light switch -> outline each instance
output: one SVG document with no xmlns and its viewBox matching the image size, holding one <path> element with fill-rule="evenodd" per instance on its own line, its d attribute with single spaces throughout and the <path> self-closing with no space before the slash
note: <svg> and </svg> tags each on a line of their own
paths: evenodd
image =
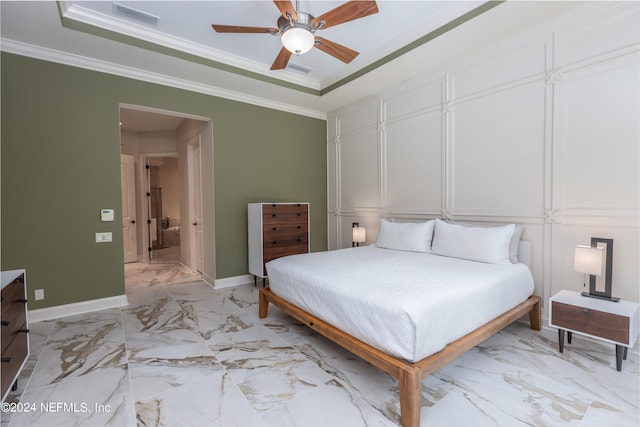
<svg viewBox="0 0 640 427">
<path fill-rule="evenodd" d="M 101 221 L 106 222 L 110 221 L 114 221 L 114 210 L 112 209 L 102 209 L 101 212 Z"/>
<path fill-rule="evenodd" d="M 110 232 L 103 232 L 99 233 L 95 233 L 96 242 L 99 243 L 108 242 L 112 242 L 112 233 Z"/>
</svg>

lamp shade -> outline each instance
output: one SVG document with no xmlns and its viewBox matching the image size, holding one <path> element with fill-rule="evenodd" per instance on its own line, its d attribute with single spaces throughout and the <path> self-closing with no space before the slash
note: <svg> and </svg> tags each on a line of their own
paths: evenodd
<svg viewBox="0 0 640 427">
<path fill-rule="evenodd" d="M 352 228 L 352 241 L 355 243 L 364 243 L 366 240 L 366 231 L 364 227 L 362 227 L 356 226 Z"/>
<path fill-rule="evenodd" d="M 601 276 L 603 273 L 605 265 L 605 256 L 606 254 L 604 248 L 599 248 L 587 246 L 582 246 L 578 245 L 575 249 L 574 269 L 578 272 L 597 276 Z"/>
<path fill-rule="evenodd" d="M 282 45 L 291 52 L 298 55 L 308 52 L 315 44 L 315 38 L 309 30 L 301 27 L 293 27 L 283 32 L 281 39 Z"/>
</svg>

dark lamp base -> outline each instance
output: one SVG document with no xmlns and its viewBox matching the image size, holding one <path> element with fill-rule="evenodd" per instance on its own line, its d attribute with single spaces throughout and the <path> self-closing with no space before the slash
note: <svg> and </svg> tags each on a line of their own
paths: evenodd
<svg viewBox="0 0 640 427">
<path fill-rule="evenodd" d="M 620 298 L 616 297 L 609 297 L 598 295 L 591 294 L 588 292 L 582 292 L 581 295 L 587 297 L 595 298 L 609 301 L 613 302 L 617 302 L 621 299 Z"/>
</svg>

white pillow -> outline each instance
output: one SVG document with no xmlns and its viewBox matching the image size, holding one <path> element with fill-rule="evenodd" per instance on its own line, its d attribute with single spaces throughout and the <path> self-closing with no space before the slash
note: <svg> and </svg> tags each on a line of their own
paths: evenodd
<svg viewBox="0 0 640 427">
<path fill-rule="evenodd" d="M 510 262 L 515 264 L 519 263 L 518 254 L 519 249 L 519 245 L 523 232 L 523 228 L 524 228 L 522 224 L 515 224 L 514 232 L 511 239 L 509 247 L 509 258 Z M 495 225 L 471 224 L 463 222 L 457 222 L 453 224 L 460 225 L 469 227 L 473 227 L 488 228 L 495 227 Z"/>
<path fill-rule="evenodd" d="M 434 235 L 431 249 L 434 254 L 496 264 L 511 264 L 509 247 L 515 228 L 514 224 L 496 227 L 474 227 L 452 224 L 436 219 Z"/>
<path fill-rule="evenodd" d="M 429 253 L 433 234 L 434 224 L 433 220 L 417 223 L 396 223 L 381 219 L 377 239 L 375 244 L 377 247 L 391 249 L 407 251 Z"/>
<path fill-rule="evenodd" d="M 523 226 L 520 224 L 514 224 L 514 232 L 510 242 L 509 251 L 509 258 L 510 262 L 515 264 L 519 263 L 518 254 L 520 241 L 523 233 Z"/>
</svg>

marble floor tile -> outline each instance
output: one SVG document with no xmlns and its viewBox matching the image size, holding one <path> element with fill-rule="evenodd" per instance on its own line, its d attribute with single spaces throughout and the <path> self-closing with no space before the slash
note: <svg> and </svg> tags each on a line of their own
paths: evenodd
<svg viewBox="0 0 640 427">
<path fill-rule="evenodd" d="M 398 381 L 321 336 L 272 305 L 266 319 L 258 319 L 258 288 L 251 284 L 216 290 L 193 272 L 169 260 L 158 259 L 151 263 L 125 264 L 126 290 L 130 306 L 30 324 L 31 355 L 15 390 L 6 401 L 38 404 L 36 412 L 0 412 L 1 427 L 46 426 L 199 426 L 240 427 L 391 426 L 399 424 Z M 422 381 L 421 426 L 521 426 L 637 427 L 640 423 L 640 361 L 634 350 L 624 362 L 622 372 L 616 372 L 613 346 L 577 337 L 559 354 L 555 331 L 548 328 L 540 332 L 530 330 L 527 325 L 514 323 Z"/>
<path fill-rule="evenodd" d="M 127 336 L 127 348 L 132 389 L 135 400 L 145 399 L 168 390 L 200 379 L 223 369 L 221 365 L 217 362 L 211 350 L 194 330 L 179 329 L 165 333 L 141 333 Z"/>
<path fill-rule="evenodd" d="M 51 332 L 36 364 L 29 382 L 29 387 L 38 387 L 63 381 L 68 378 L 82 376 L 92 372 L 125 364 L 126 358 L 120 310 L 107 310 L 78 316 L 71 316 L 57 321 Z"/>
<path fill-rule="evenodd" d="M 139 426 L 152 427 L 171 427 L 175 426 L 194 427 L 266 427 L 239 389 L 224 371 L 219 372 L 152 398 L 136 402 L 136 413 Z"/>
<path fill-rule="evenodd" d="M 131 305 L 127 308 L 123 308 L 122 313 L 122 321 L 125 335 L 130 335 L 143 332 L 152 332 L 157 333 L 170 332 L 179 329 L 188 329 L 194 331 L 196 330 L 196 325 L 172 298 L 164 294 L 157 294 L 157 299 L 151 299 L 134 306 Z"/>
<path fill-rule="evenodd" d="M 267 410 L 282 403 L 307 390 L 326 383 L 332 379 L 330 375 L 265 327 L 261 326 L 242 330 L 227 334 L 231 344 L 226 348 L 215 351 L 217 360 L 225 367 L 230 376 L 239 387 L 255 409 L 259 412 Z"/>
<path fill-rule="evenodd" d="M 590 396 L 582 391 L 549 377 L 540 376 L 530 371 L 502 363 L 493 358 L 471 353 L 460 357 L 434 374 L 436 378 L 450 382 L 463 391 L 466 398 L 481 412 L 477 417 L 490 419 L 499 414 L 512 417 L 529 425 L 547 425 L 554 426 L 578 424 L 585 414 L 591 403 Z M 439 401 L 434 406 L 442 405 L 444 401 Z"/>
<path fill-rule="evenodd" d="M 69 378 L 47 386 L 32 388 L 31 383 L 20 400 L 25 404 L 29 404 L 32 410 L 19 412 L 15 414 L 11 421 L 9 426 L 131 426 L 135 425 L 135 415 L 132 397 L 130 391 L 128 370 L 126 364 L 121 366 L 91 372 L 80 377 Z"/>
<path fill-rule="evenodd" d="M 298 426 L 313 427 L 363 427 L 368 426 L 391 427 L 397 424 L 384 416 L 378 411 L 360 399 L 356 401 L 337 381 L 332 381 L 326 384 L 299 395 L 285 403 L 265 412 L 261 416 L 268 427 L 294 427 Z"/>
</svg>

